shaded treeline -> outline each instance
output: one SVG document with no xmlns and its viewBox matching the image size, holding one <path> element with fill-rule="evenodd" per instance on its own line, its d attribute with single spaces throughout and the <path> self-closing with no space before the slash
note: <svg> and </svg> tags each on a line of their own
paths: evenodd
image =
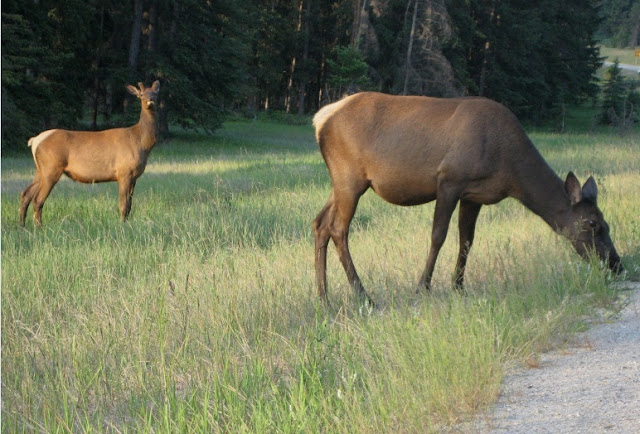
<svg viewBox="0 0 640 434">
<path fill-rule="evenodd" d="M 598 36 L 608 45 L 619 48 L 632 47 L 640 46 L 640 0 L 601 0 L 600 5 L 600 9 L 602 20 Z"/>
<path fill-rule="evenodd" d="M 129 110 L 124 84 L 160 80 L 162 84 L 159 118 L 161 134 L 167 134 L 169 124 L 211 131 L 217 129 L 230 109 L 252 115 L 259 111 L 278 110 L 300 114 L 309 113 L 347 93 L 368 88 L 394 94 L 421 94 L 439 96 L 484 95 L 504 103 L 523 118 L 536 121 L 559 115 L 564 105 L 595 96 L 597 88 L 593 74 L 600 63 L 594 37 L 599 25 L 597 1 L 515 0 L 259 0 L 248 2 L 241 0 L 7 0 L 2 2 L 2 146 L 23 146 L 27 138 L 48 127 L 76 127 L 82 117 L 94 128 L 132 122 L 139 110 Z"/>
</svg>

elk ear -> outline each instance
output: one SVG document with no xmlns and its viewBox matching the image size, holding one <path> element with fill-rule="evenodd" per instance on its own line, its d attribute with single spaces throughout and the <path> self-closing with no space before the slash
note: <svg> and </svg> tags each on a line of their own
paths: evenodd
<svg viewBox="0 0 640 434">
<path fill-rule="evenodd" d="M 141 92 L 144 92 L 145 88 L 143 83 L 142 82 L 138 82 L 138 86 Z"/>
<path fill-rule="evenodd" d="M 570 199 L 572 204 L 576 204 L 582 200 L 582 190 L 579 181 L 573 172 L 569 172 L 565 181 L 565 190 L 568 195 Z"/>
<path fill-rule="evenodd" d="M 592 176 L 590 176 L 583 186 L 582 189 L 582 200 L 589 200 L 595 204 L 597 204 L 597 197 L 598 191 L 596 183 Z"/>
<path fill-rule="evenodd" d="M 140 92 L 138 89 L 131 85 L 127 85 L 126 88 L 128 91 L 130 93 L 135 96 L 140 97 Z"/>
<path fill-rule="evenodd" d="M 152 90 L 156 92 L 158 92 L 160 88 L 160 83 L 157 79 L 152 85 Z"/>
</svg>

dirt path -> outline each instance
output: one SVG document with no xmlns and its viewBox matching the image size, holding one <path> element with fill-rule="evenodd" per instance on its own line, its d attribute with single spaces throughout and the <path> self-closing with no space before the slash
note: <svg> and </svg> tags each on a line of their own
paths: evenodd
<svg viewBox="0 0 640 434">
<path fill-rule="evenodd" d="M 492 411 L 473 423 L 460 428 L 460 432 L 498 433 L 640 433 L 640 283 L 624 282 L 620 298 L 628 303 L 620 313 L 605 323 L 597 325 L 576 337 L 576 346 L 542 355 L 539 368 L 529 369 L 519 369 L 505 379 L 502 395 Z"/>
</svg>

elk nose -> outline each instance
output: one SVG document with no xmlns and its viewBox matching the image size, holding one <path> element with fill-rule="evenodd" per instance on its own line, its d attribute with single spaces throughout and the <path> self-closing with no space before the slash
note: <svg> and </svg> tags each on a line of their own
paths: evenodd
<svg viewBox="0 0 640 434">
<path fill-rule="evenodd" d="M 617 274 L 621 274 L 624 270 L 624 268 L 620 259 L 617 255 L 613 256 L 610 256 L 609 261 L 609 268 L 615 272 Z"/>
</svg>

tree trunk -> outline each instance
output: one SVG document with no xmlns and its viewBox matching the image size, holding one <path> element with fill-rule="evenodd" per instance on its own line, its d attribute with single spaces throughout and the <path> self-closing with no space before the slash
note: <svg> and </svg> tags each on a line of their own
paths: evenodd
<svg viewBox="0 0 640 434">
<path fill-rule="evenodd" d="M 147 47 L 148 51 L 153 52 L 157 50 L 158 40 L 158 33 L 157 29 L 158 23 L 158 13 L 156 3 L 154 0 L 149 8 L 148 14 L 149 18 L 148 31 L 148 43 Z"/>
<path fill-rule="evenodd" d="M 408 0 L 410 1 L 414 1 L 414 7 L 413 12 L 412 23 L 410 32 L 405 65 L 405 73 L 403 89 L 402 95 L 407 95 L 408 90 L 408 86 L 411 64 L 411 57 L 412 53 L 413 43 L 415 32 L 416 21 L 418 5 L 418 0 Z"/>
<path fill-rule="evenodd" d="M 356 2 L 354 14 L 354 23 L 352 33 L 351 46 L 355 48 L 359 48 L 362 29 L 362 25 L 363 19 L 366 13 L 366 8 L 367 0 L 357 0 Z M 361 5 L 359 5 L 359 1 L 363 1 Z"/>
<path fill-rule="evenodd" d="M 479 80 L 478 93 L 479 96 L 483 96 L 485 87 L 486 77 L 487 72 L 489 64 L 489 56 L 491 48 L 491 43 L 488 36 L 483 48 L 483 56 L 482 63 Z M 493 23 L 495 15 L 495 1 L 493 1 L 491 5 L 489 16 L 489 25 L 490 27 Z"/>
<path fill-rule="evenodd" d="M 640 42 L 640 15 L 639 13 L 638 19 L 631 32 L 631 34 L 629 42 L 629 46 L 632 47 L 636 47 Z"/>
<path fill-rule="evenodd" d="M 99 75 L 104 42 L 103 43 L 104 31 L 104 17 L 105 15 L 104 4 L 103 0 L 101 11 L 100 20 L 100 28 L 99 32 L 98 45 L 96 49 L 96 56 L 94 62 L 94 83 L 92 108 L 91 130 L 98 130 L 97 121 L 99 110 L 100 86 L 100 80 Z"/>
<path fill-rule="evenodd" d="M 141 34 L 143 9 L 143 0 L 134 0 L 134 7 L 132 21 L 132 26 L 128 60 L 128 67 L 131 72 L 135 71 L 137 67 L 138 55 L 139 55 Z"/>
<path fill-rule="evenodd" d="M 97 119 L 99 110 L 98 103 L 98 93 L 97 84 L 95 84 L 94 87 L 94 92 L 92 104 L 91 115 L 91 122 L 90 129 L 94 131 L 98 129 L 97 123 Z"/>
<path fill-rule="evenodd" d="M 307 0 L 307 7 L 305 15 L 304 32 L 304 44 L 302 60 L 302 64 L 305 66 L 307 65 L 309 56 L 309 47 L 311 35 L 310 20 L 311 22 L 311 0 Z M 306 84 L 306 80 L 303 79 L 300 84 L 299 88 L 298 103 L 298 115 L 303 115 L 305 107 L 305 99 L 307 87 Z"/>
<path fill-rule="evenodd" d="M 137 66 L 140 49 L 140 43 L 142 32 L 143 1 L 144 0 L 134 0 L 131 33 L 128 57 L 128 68 L 132 76 L 134 75 L 137 69 Z M 124 98 L 123 105 L 123 111 L 126 115 L 129 103 L 129 98 Z"/>
<path fill-rule="evenodd" d="M 166 101 L 164 99 L 159 102 L 158 109 L 158 140 L 161 141 L 165 139 L 169 136 L 168 115 L 168 109 Z"/>
<path fill-rule="evenodd" d="M 292 57 L 289 73 L 289 77 L 287 83 L 287 90 L 285 96 L 285 109 L 286 113 L 290 113 L 291 105 L 291 94 L 293 90 L 293 84 L 295 71 L 296 69 L 297 57 L 294 53 L 293 59 Z M 300 33 L 302 26 L 302 14 L 303 10 L 304 0 L 299 0 L 298 5 L 298 20 L 296 29 L 296 33 Z"/>
<path fill-rule="evenodd" d="M 163 140 L 169 137 L 170 134 L 168 121 L 168 104 L 161 92 L 158 108 L 158 134 L 159 140 Z M 177 30 L 177 25 L 180 19 L 180 2 L 173 2 L 173 9 L 172 20 L 169 29 L 168 43 L 172 44 L 175 38 Z M 157 30 L 154 23 L 149 25 L 153 27 L 153 37 L 150 33 L 150 42 L 153 48 L 153 49 L 157 49 Z M 157 22 L 157 14 L 155 18 L 153 18 L 150 13 L 150 20 Z M 151 38 L 155 38 L 155 42 L 151 42 Z"/>
</svg>

